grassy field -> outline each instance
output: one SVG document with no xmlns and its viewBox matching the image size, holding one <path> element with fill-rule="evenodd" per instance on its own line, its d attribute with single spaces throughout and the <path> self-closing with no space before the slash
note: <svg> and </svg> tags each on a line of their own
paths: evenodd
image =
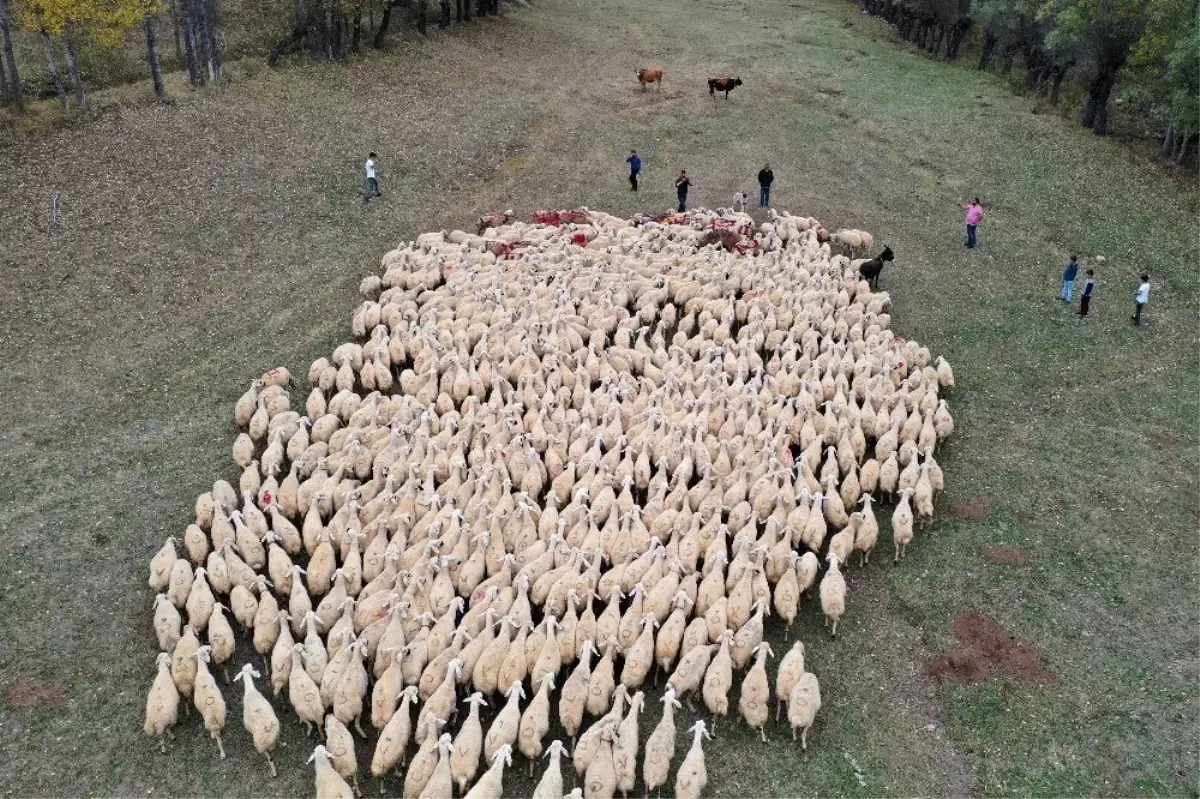
<svg viewBox="0 0 1200 799">
<path fill-rule="evenodd" d="M 273 782 L 240 726 L 240 689 L 231 693 L 224 763 L 192 716 L 165 758 L 140 730 L 154 657 L 145 564 L 167 534 L 183 532 L 196 494 L 234 474 L 232 405 L 252 377 L 277 364 L 299 371 L 348 336 L 357 283 L 386 249 L 425 230 L 467 226 L 484 209 L 587 206 L 621 214 L 666 208 L 680 167 L 693 174 L 693 204 L 721 205 L 769 159 L 777 176 L 774 204 L 840 226 L 864 227 L 899 254 L 881 279 L 895 301 L 895 327 L 954 363 L 956 436 L 939 459 L 948 477 L 936 524 L 918 537 L 901 567 L 882 562 L 852 573 L 844 634 L 829 642 L 811 608 L 797 625 L 826 701 L 805 756 L 777 726 L 767 746 L 729 723 L 709 750 L 710 795 L 1198 795 L 1198 520 L 1197 193 L 1128 161 L 1115 145 L 1053 115 L 1037 115 L 993 76 L 933 62 L 896 47 L 891 33 L 839 0 L 543 2 L 342 67 L 232 65 L 233 84 L 164 106 L 124 107 L 88 122 L 0 145 L 0 408 L 0 763 L 4 795 L 294 795 L 312 792 L 301 728 L 289 724 Z M 937 680 L 928 672 L 939 653 L 965 646 L 954 625 L 966 614 L 983 614 L 1044 657 L 1034 671 L 1012 668 L 976 685 Z M 1070 253 L 1103 254 L 1093 318 L 1081 325 L 1056 298 L 1062 265 Z M 977 251 L 964 250 L 957 203 L 979 194 L 988 210 Z M 383 153 L 383 201 L 363 207 L 359 177 L 367 149 Z M 1148 270 L 1154 286 L 1143 329 L 1128 325 L 1137 274 Z M 727 101 L 708 98 L 703 78 L 716 71 L 738 72 L 746 83 Z M 630 146 L 644 155 L 643 192 L 629 193 L 622 165 Z M 662 91 L 639 91 L 632 70 L 652 62 L 667 69 Z M 41 231 L 53 194 L 61 197 L 64 227 L 54 238 Z M 642 724 L 647 734 L 660 713 L 652 701 Z"/>
</svg>

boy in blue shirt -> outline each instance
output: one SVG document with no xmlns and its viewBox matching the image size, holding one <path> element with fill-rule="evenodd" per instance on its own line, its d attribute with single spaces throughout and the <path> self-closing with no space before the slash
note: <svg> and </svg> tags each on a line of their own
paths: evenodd
<svg viewBox="0 0 1200 799">
<path fill-rule="evenodd" d="M 1086 278 L 1082 294 L 1079 315 L 1082 318 L 1086 318 L 1089 312 L 1091 299 L 1094 295 L 1095 287 L 1094 270 L 1090 269 L 1086 271 Z"/>
<path fill-rule="evenodd" d="M 1078 271 L 1077 255 L 1072 255 L 1069 263 L 1065 269 L 1063 275 L 1063 285 L 1060 294 L 1060 299 L 1065 303 L 1070 303 L 1072 298 L 1073 284 L 1076 279 Z"/>
</svg>

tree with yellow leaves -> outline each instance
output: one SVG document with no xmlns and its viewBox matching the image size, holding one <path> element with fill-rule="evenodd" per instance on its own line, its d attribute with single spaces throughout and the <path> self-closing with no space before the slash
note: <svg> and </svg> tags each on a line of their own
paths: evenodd
<svg viewBox="0 0 1200 799">
<path fill-rule="evenodd" d="M 156 91 L 160 99 L 166 98 L 153 28 L 153 18 L 162 8 L 162 0 L 27 0 L 23 11 L 25 27 L 40 34 L 51 74 L 62 106 L 67 108 L 67 97 L 61 74 L 54 54 L 53 37 L 61 39 L 68 73 L 79 107 L 86 107 L 85 89 L 78 67 L 78 52 L 81 41 L 86 38 L 105 48 L 116 48 L 122 44 L 128 31 L 141 23 L 146 29 L 149 58 Z"/>
</svg>

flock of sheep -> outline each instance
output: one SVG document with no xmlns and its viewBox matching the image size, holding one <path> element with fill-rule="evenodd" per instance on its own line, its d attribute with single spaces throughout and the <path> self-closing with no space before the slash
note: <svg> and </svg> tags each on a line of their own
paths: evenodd
<svg viewBox="0 0 1200 799">
<path fill-rule="evenodd" d="M 195 501 L 195 522 L 167 541 L 149 564 L 159 665 L 146 706 L 145 731 L 165 745 L 182 704 L 195 709 L 223 756 L 228 666 L 241 661 L 243 724 L 273 773 L 283 711 L 324 733 L 311 755 L 318 796 L 353 796 L 361 774 L 402 777 L 404 797 L 500 797 L 515 748 L 534 766 L 547 758 L 534 797 L 564 796 L 563 758 L 578 778 L 572 796 L 602 797 L 672 784 L 677 797 L 700 796 L 707 780 L 703 742 L 731 709 L 731 688 L 740 682 L 735 712 L 760 734 L 783 712 L 803 747 L 822 702 L 818 677 L 805 669 L 804 645 L 796 640 L 770 677 L 764 626 L 772 613 L 790 627 L 813 586 L 832 635 L 847 605 L 844 569 L 856 552 L 864 564 L 878 542 L 874 497 L 898 498 L 891 525 L 897 561 L 943 484 L 933 452 L 954 426 L 942 393 L 954 383 L 949 364 L 891 331 L 888 294 L 872 292 L 853 262 L 818 241 L 816 220 L 779 213 L 756 229 L 745 215 L 702 211 L 664 221 L 626 220 L 582 209 L 561 225 L 514 223 L 474 233 L 428 233 L 383 257 L 384 276 L 364 279 L 351 340 L 311 365 L 304 408 L 294 408 L 287 369 L 267 371 L 236 403 L 238 485 L 221 480 Z M 700 698 L 713 718 L 691 726 L 692 746 L 677 760 L 674 709 Z M 648 680 L 665 678 L 661 717 L 641 752 L 638 729 Z M 707 244 L 714 227 L 739 229 L 752 246 L 744 253 Z M 369 763 L 358 764 L 355 739 L 375 729 Z M 569 741 L 546 740 L 555 722 Z M 486 725 L 480 707 L 500 708 Z"/>
</svg>

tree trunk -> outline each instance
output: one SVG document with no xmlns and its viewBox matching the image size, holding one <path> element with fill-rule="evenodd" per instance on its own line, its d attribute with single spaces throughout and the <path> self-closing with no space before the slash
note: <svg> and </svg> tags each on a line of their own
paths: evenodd
<svg viewBox="0 0 1200 799">
<path fill-rule="evenodd" d="M 1192 142 L 1196 139 L 1196 134 L 1179 137 L 1179 144 L 1177 152 L 1174 157 L 1172 163 L 1177 166 L 1182 164 L 1186 158 Z"/>
<path fill-rule="evenodd" d="M 219 23 L 217 0 L 198 0 L 204 11 L 204 24 L 210 81 L 214 81 L 222 77 L 223 70 L 218 37 Z"/>
<path fill-rule="evenodd" d="M 360 51 L 361 38 L 362 30 L 362 8 L 360 4 L 355 10 L 353 21 L 351 49 L 357 55 Z"/>
<path fill-rule="evenodd" d="M 192 7 L 195 0 L 178 0 L 179 21 L 185 51 L 190 84 L 196 89 L 204 85 L 204 76 L 201 64 L 200 44 L 197 36 L 195 15 Z"/>
<path fill-rule="evenodd" d="M 345 50 L 345 34 L 348 26 L 346 20 L 344 10 L 339 2 L 335 2 L 331 10 L 332 50 L 331 54 L 333 59 L 339 61 L 344 58 Z"/>
<path fill-rule="evenodd" d="M 1058 106 L 1060 98 L 1060 90 L 1066 74 L 1074 64 L 1073 59 L 1063 64 L 1056 66 L 1053 72 L 1050 95 L 1050 101 L 1053 106 Z"/>
<path fill-rule="evenodd" d="M 49 71 L 52 77 L 60 104 L 65 111 L 68 106 L 68 100 L 61 74 L 55 59 L 51 40 L 47 31 L 43 28 L 40 32 L 43 43 Z"/>
<path fill-rule="evenodd" d="M 7 76 L 4 59 L 0 57 L 0 105 L 7 104 L 12 101 L 12 96 Z"/>
<path fill-rule="evenodd" d="M 451 21 L 451 9 L 450 0 L 440 0 L 440 5 L 439 28 L 444 29 L 448 28 Z"/>
<path fill-rule="evenodd" d="M 388 2 L 384 7 L 383 13 L 379 27 L 374 37 L 373 46 L 377 49 L 382 49 L 387 34 L 391 16 L 394 5 L 392 2 Z"/>
<path fill-rule="evenodd" d="M 417 0 L 417 16 L 416 25 L 419 32 L 422 36 L 426 35 L 428 11 L 428 0 Z"/>
<path fill-rule="evenodd" d="M 176 59 L 181 61 L 183 58 L 181 32 L 181 28 L 179 19 L 178 0 L 169 0 L 168 8 L 172 25 L 172 33 Z"/>
<path fill-rule="evenodd" d="M 69 25 L 64 39 L 64 49 L 67 69 L 72 81 L 77 104 L 81 108 L 86 108 L 85 89 L 78 68 L 75 40 Z"/>
<path fill-rule="evenodd" d="M 477 0 L 476 16 L 481 17 L 485 17 L 488 12 L 488 0 Z"/>
<path fill-rule="evenodd" d="M 165 101 L 167 98 L 154 26 L 156 15 L 147 15 L 143 20 L 146 37 L 148 59 L 156 96 L 159 101 Z"/>
<path fill-rule="evenodd" d="M 1108 54 L 1097 64 L 1097 70 L 1088 88 L 1088 98 L 1082 121 L 1085 126 L 1090 127 L 1095 134 L 1104 136 L 1108 131 L 1108 102 L 1119 70 L 1127 57 L 1127 53 Z"/>
<path fill-rule="evenodd" d="M 993 34 L 983 34 L 983 49 L 979 51 L 979 64 L 976 66 L 977 70 L 986 70 L 991 64 L 991 59 L 996 53 L 996 44 L 999 40 Z"/>
<path fill-rule="evenodd" d="M 1010 74 L 1014 63 L 1017 48 L 1011 45 L 1010 45 L 1005 48 L 1001 70 L 1001 75 L 1006 75 Z"/>
<path fill-rule="evenodd" d="M 23 88 L 13 49 L 11 34 L 11 19 L 8 12 L 6 0 L 0 0 L 0 37 L 3 41 L 3 55 L 8 67 L 8 78 L 13 99 L 19 110 L 24 110 L 24 99 Z"/>
<path fill-rule="evenodd" d="M 296 48 L 302 43 L 304 38 L 309 32 L 309 28 L 305 25 L 300 25 L 287 37 L 277 42 L 270 52 L 268 59 L 268 66 L 274 67 L 285 52 Z"/>
</svg>

